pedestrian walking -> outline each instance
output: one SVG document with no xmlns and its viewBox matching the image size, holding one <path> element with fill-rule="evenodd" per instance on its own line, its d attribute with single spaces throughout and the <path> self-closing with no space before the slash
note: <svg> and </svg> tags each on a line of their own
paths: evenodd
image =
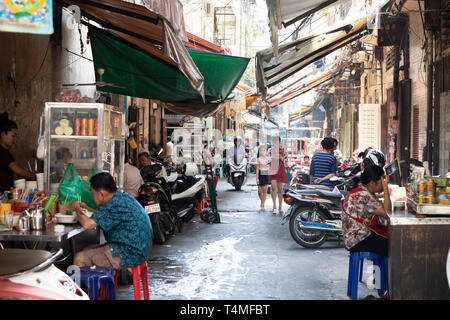
<svg viewBox="0 0 450 320">
<path fill-rule="evenodd" d="M 283 192 L 283 187 L 285 183 L 289 183 L 284 163 L 286 156 L 284 149 L 280 145 L 281 140 L 279 136 L 272 137 L 272 146 L 269 150 L 269 156 L 271 160 L 270 164 L 269 175 L 269 182 L 271 185 L 271 194 L 273 205 L 272 213 L 276 213 L 276 203 L 277 197 L 279 204 L 279 213 L 282 214 Z"/>
<path fill-rule="evenodd" d="M 268 177 L 269 171 L 270 165 L 269 167 L 270 161 L 267 155 L 267 149 L 263 146 L 258 149 L 257 157 L 256 172 L 256 180 L 258 187 L 258 194 L 261 201 L 261 211 L 265 211 L 265 203 L 267 198 L 268 184 Z"/>
</svg>

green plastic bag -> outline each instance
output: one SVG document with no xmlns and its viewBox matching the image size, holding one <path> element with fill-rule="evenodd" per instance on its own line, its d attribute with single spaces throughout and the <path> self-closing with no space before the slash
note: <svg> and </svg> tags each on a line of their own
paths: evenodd
<svg viewBox="0 0 450 320">
<path fill-rule="evenodd" d="M 82 180 L 77 172 L 73 163 L 68 163 L 62 178 L 58 189 L 60 202 L 64 203 L 64 204 L 68 205 L 69 201 L 78 201 L 78 197 L 82 194 Z"/>
<path fill-rule="evenodd" d="M 95 203 L 92 197 L 92 194 L 90 188 L 90 182 L 89 182 L 91 178 L 92 177 L 97 174 L 97 172 L 93 167 L 89 172 L 87 180 L 81 180 L 81 185 L 82 189 L 81 196 L 81 200 L 88 206 L 93 209 L 98 210 L 99 208 Z"/>
</svg>

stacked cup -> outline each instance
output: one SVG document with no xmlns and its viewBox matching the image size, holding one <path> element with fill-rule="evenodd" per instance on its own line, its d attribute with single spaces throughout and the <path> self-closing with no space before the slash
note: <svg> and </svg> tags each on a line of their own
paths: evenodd
<svg viewBox="0 0 450 320">
<path fill-rule="evenodd" d="M 36 173 L 37 187 L 38 190 L 40 191 L 44 190 L 44 174 L 42 173 Z"/>
<path fill-rule="evenodd" d="M 26 181 L 26 186 L 25 190 L 29 192 L 33 192 L 34 190 L 38 188 L 37 182 L 35 181 Z"/>
<path fill-rule="evenodd" d="M 14 185 L 15 189 L 19 189 L 23 190 L 27 189 L 25 188 L 26 186 L 26 180 L 24 179 L 14 180 Z"/>
</svg>

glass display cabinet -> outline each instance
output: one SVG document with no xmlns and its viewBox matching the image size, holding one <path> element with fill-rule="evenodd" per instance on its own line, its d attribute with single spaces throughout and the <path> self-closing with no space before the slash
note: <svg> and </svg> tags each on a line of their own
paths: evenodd
<svg viewBox="0 0 450 320">
<path fill-rule="evenodd" d="M 43 132 L 44 136 L 46 153 L 44 161 L 44 180 L 46 190 L 52 192 L 58 192 L 58 187 L 68 163 L 74 163 L 77 173 L 85 180 L 91 169 L 95 168 L 97 172 L 108 171 L 114 178 L 118 187 L 123 189 L 123 176 L 125 145 L 125 132 L 126 128 L 124 112 L 118 108 L 110 105 L 95 103 L 68 103 L 46 102 L 44 112 L 44 128 Z"/>
</svg>

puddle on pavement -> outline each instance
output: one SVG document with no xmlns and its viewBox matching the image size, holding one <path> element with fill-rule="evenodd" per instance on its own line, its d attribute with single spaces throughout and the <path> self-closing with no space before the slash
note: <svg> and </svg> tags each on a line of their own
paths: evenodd
<svg viewBox="0 0 450 320">
<path fill-rule="evenodd" d="M 151 295 L 165 299 L 171 299 L 175 298 L 186 299 L 217 299 L 227 294 L 232 294 L 235 283 L 245 275 L 246 271 L 243 266 L 243 262 L 245 255 L 237 250 L 236 245 L 243 239 L 242 238 L 227 238 L 209 243 L 207 243 L 198 250 L 192 253 L 182 253 L 169 257 L 154 257 L 149 261 L 150 271 L 150 287 Z"/>
</svg>

